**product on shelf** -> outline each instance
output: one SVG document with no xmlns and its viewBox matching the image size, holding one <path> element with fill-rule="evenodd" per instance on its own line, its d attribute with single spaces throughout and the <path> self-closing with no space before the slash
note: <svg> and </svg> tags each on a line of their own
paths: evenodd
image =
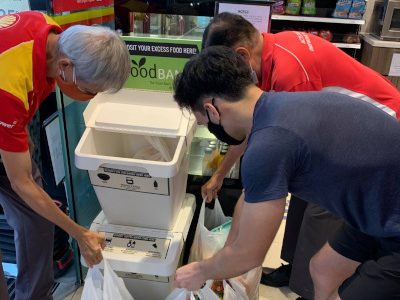
<svg viewBox="0 0 400 300">
<path fill-rule="evenodd" d="M 352 4 L 352 0 L 338 0 L 336 4 L 335 11 L 334 9 L 333 17 L 338 18 L 348 18 L 348 14 L 350 10 Z"/>
<path fill-rule="evenodd" d="M 364 0 L 353 0 L 348 17 L 351 19 L 362 19 L 365 9 L 366 4 Z"/>
<path fill-rule="evenodd" d="M 210 166 L 210 162 L 211 160 L 212 162 L 214 149 L 210 148 L 212 147 L 207 147 L 205 150 L 203 159 L 202 164 L 202 174 L 205 176 L 211 176 L 213 172 L 213 170 Z"/>
<path fill-rule="evenodd" d="M 348 33 L 350 34 L 346 34 L 343 38 L 343 42 L 346 43 L 360 43 L 360 39 L 358 34 L 352 33 Z"/>
<path fill-rule="evenodd" d="M 316 5 L 315 0 L 303 0 L 302 10 L 302 14 L 312 16 L 316 14 Z"/>
<path fill-rule="evenodd" d="M 331 31 L 329 30 L 319 30 L 318 35 L 319 36 L 324 39 L 328 41 L 332 41 L 333 35 Z"/>
<path fill-rule="evenodd" d="M 313 28 L 309 29 L 306 31 L 306 32 L 310 34 L 312 34 L 318 36 L 319 35 L 319 31 L 316 29 L 311 29 Z"/>
<path fill-rule="evenodd" d="M 278 14 L 280 15 L 285 14 L 285 1 L 283 0 L 277 0 L 272 6 L 272 14 Z"/>
<path fill-rule="evenodd" d="M 289 15 L 299 15 L 301 6 L 301 0 L 288 0 L 286 8 L 285 13 Z"/>
</svg>

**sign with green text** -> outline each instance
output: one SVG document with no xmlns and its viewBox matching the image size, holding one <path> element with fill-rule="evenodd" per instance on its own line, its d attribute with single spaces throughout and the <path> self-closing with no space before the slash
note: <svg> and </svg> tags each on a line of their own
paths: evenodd
<svg viewBox="0 0 400 300">
<path fill-rule="evenodd" d="M 160 91 L 172 91 L 173 87 L 173 82 L 176 75 L 182 71 L 185 64 L 191 56 L 199 53 L 201 46 L 201 40 L 176 39 L 172 39 L 152 37 L 143 37 L 125 36 L 123 37 L 131 56 L 131 70 L 130 75 L 125 85 L 126 88 L 131 88 Z"/>
</svg>

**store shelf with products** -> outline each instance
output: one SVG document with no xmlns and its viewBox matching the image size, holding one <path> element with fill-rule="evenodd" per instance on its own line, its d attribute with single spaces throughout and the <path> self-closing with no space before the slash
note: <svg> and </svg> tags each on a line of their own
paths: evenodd
<svg viewBox="0 0 400 300">
<path fill-rule="evenodd" d="M 350 24 L 361 25 L 365 24 L 365 20 L 345 19 L 334 18 L 320 17 L 300 16 L 284 15 L 277 15 L 273 14 L 271 17 L 272 20 L 282 20 L 291 21 L 312 22 L 326 23 L 343 24 Z"/>
<path fill-rule="evenodd" d="M 198 126 L 193 139 L 191 146 L 190 156 L 189 163 L 189 174 L 197 176 L 211 176 L 223 159 L 223 156 L 226 151 L 228 147 L 226 144 L 222 143 L 216 139 L 214 135 L 209 132 L 206 126 Z M 226 178 L 237 179 L 239 178 L 239 164 L 237 163 L 232 167 L 231 171 L 227 174 Z"/>
<path fill-rule="evenodd" d="M 350 55 L 356 57 L 357 52 L 361 47 L 359 32 L 360 26 L 366 21 L 362 20 L 343 19 L 323 17 L 296 16 L 286 15 L 272 15 L 271 19 L 271 32 L 276 33 L 287 30 L 305 31 L 322 37 L 331 42 L 337 47 L 341 49 Z"/>
<path fill-rule="evenodd" d="M 361 49 L 361 43 L 349 44 L 351 43 L 334 43 L 336 42 L 332 43 L 337 47 L 343 49 Z"/>
<path fill-rule="evenodd" d="M 288 30 L 302 31 L 317 35 L 333 43 L 336 47 L 340 48 L 351 56 L 356 57 L 359 49 L 361 49 L 362 45 L 360 40 L 359 33 L 361 26 L 365 24 L 363 17 L 366 1 L 362 0 L 277 0 L 272 8 L 271 23 L 271 32 L 275 33 Z"/>
</svg>

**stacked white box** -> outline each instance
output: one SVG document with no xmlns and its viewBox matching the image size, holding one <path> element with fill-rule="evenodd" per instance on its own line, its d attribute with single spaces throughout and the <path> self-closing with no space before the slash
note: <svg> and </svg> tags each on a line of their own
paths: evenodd
<svg viewBox="0 0 400 300">
<path fill-rule="evenodd" d="M 195 125 L 194 119 L 180 110 L 169 93 L 142 91 L 130 89 L 125 89 L 116 94 L 104 94 L 96 96 L 89 104 L 84 113 L 84 117 L 87 128 L 75 150 L 75 163 L 78 168 L 88 170 L 94 188 L 105 215 L 110 223 L 169 230 L 173 228 L 185 194 L 188 168 L 189 149 Z M 158 137 L 164 141 L 172 159 L 166 162 L 137 159 L 133 158 L 136 153 L 145 146 L 150 146 L 145 136 Z"/>
<path fill-rule="evenodd" d="M 174 276 L 176 268 L 181 265 L 181 261 L 184 245 L 195 209 L 195 199 L 193 195 L 187 193 L 173 230 L 168 231 L 109 224 L 103 213 L 99 214 L 92 224 L 91 229 L 105 234 L 107 246 L 103 252 L 103 257 L 109 261 L 113 269 L 120 277 L 124 279 L 125 284 L 135 300 L 164 300 L 174 288 Z M 100 269 L 104 268 L 103 263 L 100 263 Z M 81 263 L 85 264 L 84 259 Z"/>
</svg>

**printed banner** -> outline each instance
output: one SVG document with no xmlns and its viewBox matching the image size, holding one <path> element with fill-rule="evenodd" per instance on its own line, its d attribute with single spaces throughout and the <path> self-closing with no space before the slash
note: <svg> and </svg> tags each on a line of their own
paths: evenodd
<svg viewBox="0 0 400 300">
<path fill-rule="evenodd" d="M 114 4 L 114 0 L 71 0 L 67 1 L 63 0 L 54 0 L 52 1 L 53 5 L 53 13 L 57 14 L 59 13 L 66 12 L 70 12 L 79 10 L 83 10 L 96 7 L 105 6 L 110 6 Z"/>
<path fill-rule="evenodd" d="M 143 37 L 129 37 L 127 36 L 123 38 L 131 55 L 131 74 L 124 87 L 149 90 L 162 91 L 171 91 L 173 88 L 173 82 L 177 74 L 181 72 L 188 59 L 199 52 L 201 48 L 201 40 L 167 39 L 163 38 Z"/>
<path fill-rule="evenodd" d="M 30 10 L 29 0 L 1 0 L 0 3 L 0 16 L 6 15 L 9 14 L 13 14 L 22 11 L 26 11 Z"/>
</svg>

